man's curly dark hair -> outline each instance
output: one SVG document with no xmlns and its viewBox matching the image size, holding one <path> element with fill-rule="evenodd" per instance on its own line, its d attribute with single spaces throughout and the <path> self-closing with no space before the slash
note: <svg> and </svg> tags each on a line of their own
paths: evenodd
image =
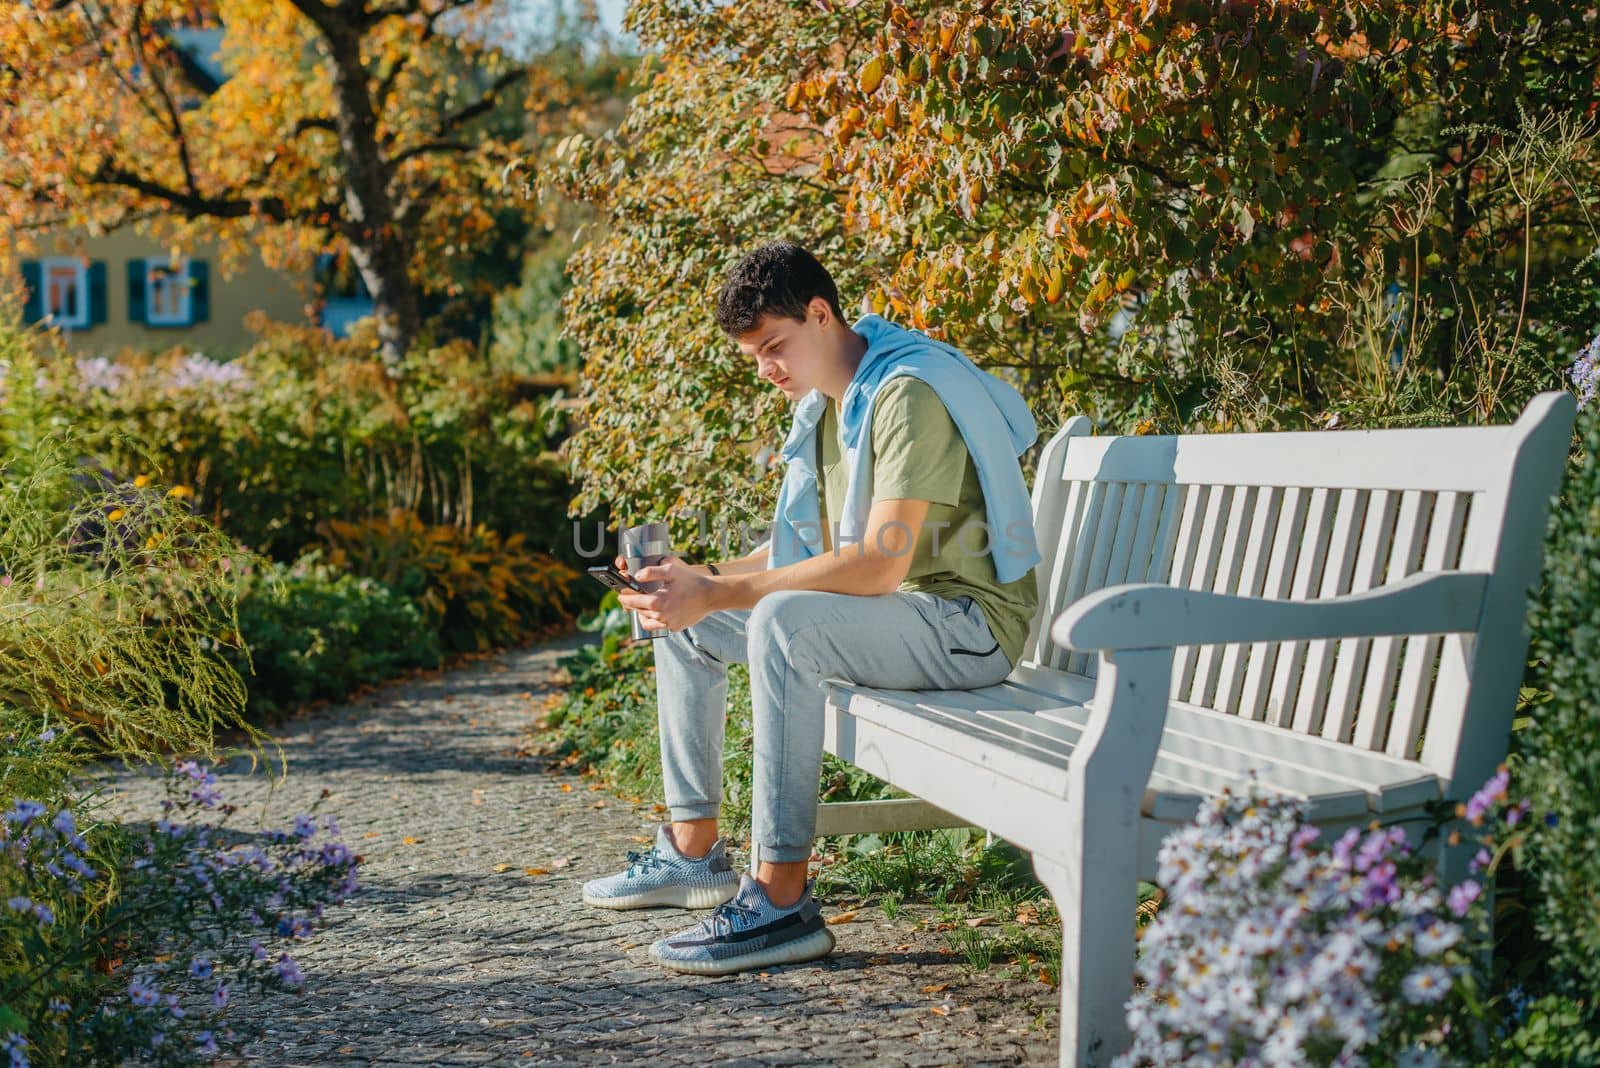
<svg viewBox="0 0 1600 1068">
<path fill-rule="evenodd" d="M 729 271 L 717 298 L 715 316 L 717 324 L 729 337 L 736 338 L 754 329 L 763 313 L 803 321 L 810 301 L 818 297 L 824 298 L 840 321 L 849 325 L 839 305 L 837 286 L 829 273 L 811 253 L 794 241 L 776 240 L 761 245 L 747 252 Z"/>
</svg>

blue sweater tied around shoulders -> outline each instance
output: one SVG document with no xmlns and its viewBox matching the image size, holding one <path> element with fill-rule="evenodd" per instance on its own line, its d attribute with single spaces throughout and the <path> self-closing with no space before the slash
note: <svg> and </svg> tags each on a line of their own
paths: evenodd
<svg viewBox="0 0 1600 1068">
<path fill-rule="evenodd" d="M 957 348 L 869 313 L 852 327 L 869 344 L 842 398 L 841 429 L 846 452 L 847 500 L 838 519 L 838 546 L 863 539 L 871 492 L 871 417 L 874 399 L 881 384 L 899 375 L 912 375 L 930 384 L 949 411 L 973 459 L 986 503 L 988 539 L 998 581 L 1005 583 L 1020 578 L 1041 559 L 1036 543 L 1030 495 L 1017 458 L 1037 441 L 1037 424 L 1024 398 L 1012 385 L 978 366 Z M 783 566 L 823 552 L 816 432 L 830 397 L 814 388 L 798 402 L 792 426 L 780 453 L 787 464 L 771 530 L 767 568 Z"/>
</svg>

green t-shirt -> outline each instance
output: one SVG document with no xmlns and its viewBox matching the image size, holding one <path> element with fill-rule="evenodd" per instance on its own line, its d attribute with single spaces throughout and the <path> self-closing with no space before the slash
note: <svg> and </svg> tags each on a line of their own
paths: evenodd
<svg viewBox="0 0 1600 1068">
<path fill-rule="evenodd" d="M 900 375 L 881 386 L 874 402 L 872 425 L 872 501 L 906 498 L 931 501 L 902 590 L 922 590 L 947 598 L 972 595 L 1011 664 L 1016 665 L 1038 602 L 1034 569 L 1007 584 L 997 581 L 992 553 L 1007 545 L 1004 531 L 987 532 L 987 510 L 977 470 L 958 427 L 934 388 L 916 376 Z M 832 551 L 833 517 L 842 513 L 849 474 L 835 401 L 827 406 L 818 429 L 819 469 L 824 489 L 821 502 L 824 550 Z"/>
</svg>

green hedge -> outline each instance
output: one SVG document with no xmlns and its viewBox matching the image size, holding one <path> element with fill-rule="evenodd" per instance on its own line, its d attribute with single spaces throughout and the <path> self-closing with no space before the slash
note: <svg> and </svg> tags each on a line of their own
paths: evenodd
<svg viewBox="0 0 1600 1068">
<path fill-rule="evenodd" d="M 1549 825 L 1538 827 L 1528 840 L 1526 864 L 1534 891 L 1534 924 L 1549 953 L 1545 977 L 1557 992 L 1585 998 L 1591 1006 L 1600 984 L 1600 853 L 1594 846 L 1600 839 L 1600 407 L 1590 405 L 1579 413 L 1580 452 L 1549 522 L 1544 580 L 1530 613 L 1534 662 L 1531 680 L 1549 699 L 1534 707 L 1531 726 L 1519 733 L 1520 785 Z"/>
</svg>

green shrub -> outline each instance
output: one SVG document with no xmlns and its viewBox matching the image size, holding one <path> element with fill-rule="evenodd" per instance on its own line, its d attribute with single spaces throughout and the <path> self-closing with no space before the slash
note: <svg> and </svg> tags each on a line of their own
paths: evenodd
<svg viewBox="0 0 1600 1068">
<path fill-rule="evenodd" d="M 481 651 L 526 640 L 542 625 L 570 619 L 576 570 L 561 560 L 527 548 L 520 533 L 504 538 L 481 525 L 469 531 L 450 524 L 428 525 L 408 510 L 394 509 L 385 517 L 355 523 L 331 518 L 318 527 L 331 544 L 327 559 L 332 567 L 377 579 L 413 599 L 447 651 Z"/>
<path fill-rule="evenodd" d="M 1579 415 L 1580 452 L 1549 522 L 1543 585 L 1530 610 L 1535 684 L 1550 696 L 1534 708 L 1531 725 L 1518 733 L 1519 782 L 1537 812 L 1548 812 L 1547 823 L 1528 839 L 1527 866 L 1533 889 L 1534 924 L 1548 954 L 1541 973 L 1554 991 L 1587 999 L 1592 1014 L 1595 990 L 1600 990 L 1600 854 L 1594 847 L 1600 836 L 1600 406 L 1588 405 Z"/>
<path fill-rule="evenodd" d="M 246 554 L 175 491 L 87 461 L 88 448 L 75 423 L 60 421 L 40 402 L 35 385 L 40 369 L 29 339 L 13 320 L 0 315 L 0 406 L 7 414 L 5 434 L 0 435 L 0 732 L 0 799 L 22 794 L 50 801 L 69 766 L 92 751 L 155 760 L 174 750 L 210 752 L 216 729 L 241 726 L 257 743 L 261 740 L 242 718 L 246 690 L 223 652 L 237 631 L 237 602 Z M 77 737 L 40 748 L 33 741 L 40 734 Z M 122 448 L 137 455 L 140 443 L 124 438 Z"/>
<path fill-rule="evenodd" d="M 539 549 L 569 554 L 572 540 L 564 513 L 570 486 L 554 448 L 567 416 L 549 391 L 532 391 L 515 376 L 490 369 L 467 342 L 419 343 L 406 360 L 403 379 L 392 379 L 361 332 L 338 340 L 317 329 L 273 323 L 257 316 L 250 321 L 261 337 L 248 351 L 227 360 L 177 347 L 160 352 L 123 351 L 112 357 L 78 357 L 40 337 L 33 340 L 45 369 L 41 398 L 55 421 L 77 423 L 93 451 L 114 467 L 192 488 L 197 508 L 249 547 L 288 564 L 319 540 L 316 525 L 327 518 L 361 519 L 404 506 L 432 524 L 484 525 L 504 535 L 520 533 Z M 121 443 L 124 436 L 145 444 L 145 454 L 135 454 Z M 5 438 L 9 414 L 0 410 L 0 438 Z"/>
<path fill-rule="evenodd" d="M 420 609 L 402 594 L 374 579 L 333 571 L 314 550 L 292 566 L 269 561 L 239 606 L 240 632 L 249 656 L 240 651 L 230 654 L 249 689 L 247 712 L 259 722 L 319 698 L 339 700 L 361 685 L 382 681 L 412 667 L 437 667 L 442 660 L 438 637 Z"/>
</svg>

